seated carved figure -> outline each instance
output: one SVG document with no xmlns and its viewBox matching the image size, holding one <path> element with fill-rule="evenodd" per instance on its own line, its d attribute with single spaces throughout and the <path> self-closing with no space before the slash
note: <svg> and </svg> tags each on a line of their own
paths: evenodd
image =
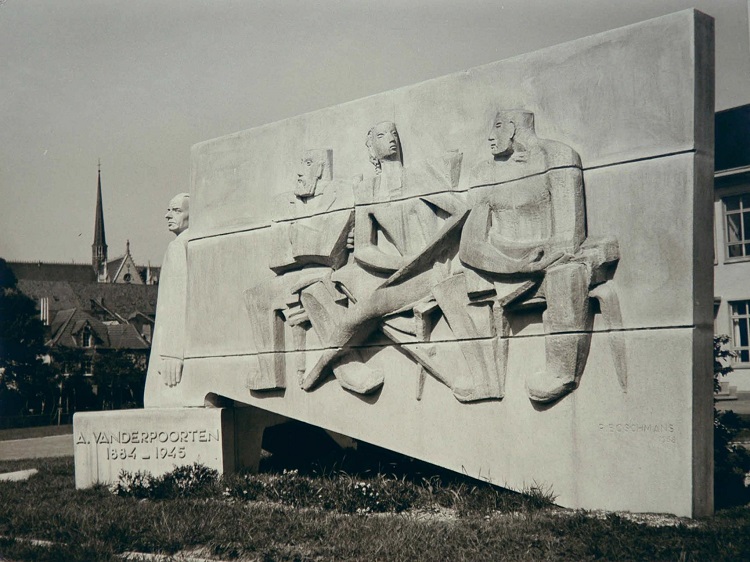
<svg viewBox="0 0 750 562">
<path fill-rule="evenodd" d="M 496 316 L 503 322 L 504 310 L 521 301 L 532 299 L 547 301 L 544 316 L 546 369 L 526 376 L 528 397 L 537 402 L 551 402 L 565 395 L 576 387 L 586 362 L 591 339 L 592 311 L 589 301 L 589 289 L 605 282 L 619 258 L 616 240 L 587 241 L 582 171 L 579 155 L 571 148 L 559 142 L 537 138 L 534 131 L 534 115 L 526 110 L 498 111 L 488 137 L 492 158 L 479 164 L 471 171 L 470 212 L 461 236 L 459 259 L 476 273 L 469 283 L 471 293 L 482 294 L 494 289 Z M 602 291 L 591 294 L 600 300 L 607 320 L 616 324 L 620 318 L 615 293 Z M 615 360 L 624 385 L 624 354 L 619 350 Z M 619 341 L 612 349 L 622 347 Z"/>
<path fill-rule="evenodd" d="M 461 154 L 453 152 L 435 161 L 418 163 L 408 167 L 403 166 L 400 140 L 394 122 L 381 122 L 368 131 L 366 144 L 377 175 L 362 181 L 355 191 L 354 261 L 334 273 L 331 279 L 349 299 L 349 307 L 338 306 L 322 284 L 314 284 L 301 291 L 301 301 L 327 348 L 314 366 L 306 372 L 301 386 L 309 391 L 321 377 L 325 368 L 330 365 L 343 387 L 361 393 L 372 392 L 383 383 L 382 373 L 370 371 L 360 363 L 361 372 L 346 380 L 341 379 L 337 370 L 343 365 L 358 365 L 352 358 L 353 348 L 378 328 L 396 342 L 402 343 L 419 330 L 407 328 L 394 317 L 407 310 L 417 316 L 434 302 L 446 318 L 456 337 L 468 339 L 459 345 L 468 362 L 467 374 L 444 373 L 430 356 L 435 354 L 415 346 L 403 347 L 404 351 L 451 388 L 459 400 L 474 400 L 502 396 L 502 383 L 496 378 L 494 360 L 482 361 L 483 356 L 494 357 L 491 349 L 473 340 L 478 336 L 465 308 L 466 290 L 454 290 L 463 278 L 454 275 L 451 258 L 457 254 L 460 229 L 468 213 L 466 206 L 456 194 L 450 192 L 457 184 Z"/>
<path fill-rule="evenodd" d="M 304 331 L 301 326 L 310 320 L 300 303 L 299 288 L 319 281 L 332 292 L 336 291 L 328 280 L 332 271 L 345 264 L 348 256 L 347 239 L 352 227 L 353 215 L 352 181 L 333 179 L 332 166 L 333 155 L 330 148 L 304 151 L 296 173 L 297 183 L 295 191 L 281 194 L 276 200 L 277 216 L 272 228 L 275 245 L 269 267 L 278 275 L 245 291 L 245 300 L 250 319 L 253 338 L 257 351 L 264 352 L 259 355 L 259 371 L 251 374 L 248 385 L 253 391 L 285 387 L 284 338 L 284 321 L 295 329 L 295 347 L 304 348 Z M 336 210 L 343 212 L 329 213 Z"/>
<path fill-rule="evenodd" d="M 335 269 L 343 265 L 347 257 L 346 238 L 352 218 L 346 213 L 320 215 L 331 211 L 353 209 L 353 181 L 334 179 L 332 173 L 333 151 L 329 149 L 315 149 L 304 151 L 297 170 L 297 185 L 294 191 L 282 193 L 275 200 L 277 230 L 284 230 L 279 254 L 273 258 L 269 267 L 277 273 L 309 264 L 326 265 Z"/>
</svg>

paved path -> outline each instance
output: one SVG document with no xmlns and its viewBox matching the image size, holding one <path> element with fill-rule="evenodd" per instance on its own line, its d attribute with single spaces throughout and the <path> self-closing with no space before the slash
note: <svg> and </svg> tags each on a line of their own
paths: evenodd
<svg viewBox="0 0 750 562">
<path fill-rule="evenodd" d="M 0 460 L 15 460 L 35 458 L 50 457 L 73 456 L 73 434 L 6 441 L 0 441 Z"/>
</svg>

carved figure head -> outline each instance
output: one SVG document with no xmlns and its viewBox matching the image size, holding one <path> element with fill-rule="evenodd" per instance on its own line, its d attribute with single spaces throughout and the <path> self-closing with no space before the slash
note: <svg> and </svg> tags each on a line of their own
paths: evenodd
<svg viewBox="0 0 750 562">
<path fill-rule="evenodd" d="M 495 158 L 507 157 L 514 152 L 519 131 L 533 130 L 533 113 L 522 110 L 502 110 L 497 113 L 490 129 L 488 137 L 491 152 Z"/>
<path fill-rule="evenodd" d="M 171 199 L 165 218 L 167 219 L 168 229 L 172 232 L 177 235 L 188 229 L 189 225 L 189 194 L 185 193 L 180 193 Z"/>
<path fill-rule="evenodd" d="M 400 140 L 395 124 L 389 121 L 385 121 L 377 124 L 368 131 L 366 145 L 370 154 L 370 159 L 377 168 L 381 167 L 379 163 L 386 160 L 402 162 L 402 153 Z"/>
<path fill-rule="evenodd" d="M 315 149 L 311 150 L 306 150 L 302 155 L 297 172 L 297 185 L 295 191 L 295 195 L 299 198 L 305 198 L 314 196 L 318 181 L 322 179 L 328 181 L 332 180 L 332 150 L 328 149 Z"/>
</svg>

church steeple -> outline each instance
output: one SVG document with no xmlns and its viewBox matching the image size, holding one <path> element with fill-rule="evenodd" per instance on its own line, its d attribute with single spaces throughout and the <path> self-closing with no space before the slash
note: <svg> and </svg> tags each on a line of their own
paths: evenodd
<svg viewBox="0 0 750 562">
<path fill-rule="evenodd" d="M 104 224 L 101 183 L 101 166 L 99 161 L 98 177 L 97 196 L 95 219 L 94 241 L 92 245 L 92 265 L 97 275 L 97 281 L 106 281 L 105 277 L 107 276 L 106 266 L 107 258 L 107 248 Z"/>
</svg>

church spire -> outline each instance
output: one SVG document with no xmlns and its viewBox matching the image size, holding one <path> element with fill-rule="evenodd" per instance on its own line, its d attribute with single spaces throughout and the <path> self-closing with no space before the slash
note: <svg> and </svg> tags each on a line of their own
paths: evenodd
<svg viewBox="0 0 750 562">
<path fill-rule="evenodd" d="M 103 277 L 106 276 L 107 248 L 105 233 L 104 222 L 102 199 L 101 180 L 101 165 L 99 160 L 98 173 L 97 200 L 96 205 L 95 220 L 94 241 L 92 245 L 92 265 L 97 275 L 97 281 L 104 281 Z"/>
</svg>

